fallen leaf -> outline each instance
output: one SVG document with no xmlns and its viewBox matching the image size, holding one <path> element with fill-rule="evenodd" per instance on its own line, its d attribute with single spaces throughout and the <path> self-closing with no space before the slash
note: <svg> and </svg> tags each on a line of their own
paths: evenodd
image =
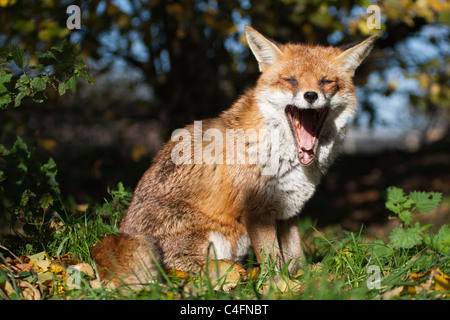
<svg viewBox="0 0 450 320">
<path fill-rule="evenodd" d="M 281 293 L 292 293 L 300 290 L 301 285 L 299 281 L 284 275 L 277 275 L 274 277 L 269 279 L 264 286 L 272 287 L 272 288 Z"/>
<path fill-rule="evenodd" d="M 33 271 L 33 270 L 35 267 L 35 265 L 31 263 L 21 263 L 17 260 L 11 261 L 13 262 L 8 263 L 12 270 L 16 272 L 28 272 Z M 4 269 L 7 269 L 7 267 L 3 265 L 1 266 L 4 266 Z"/>
<path fill-rule="evenodd" d="M 74 269 L 84 273 L 90 277 L 94 277 L 95 274 L 93 269 L 92 266 L 87 263 L 78 263 L 80 264 L 73 265 L 73 267 Z"/>
<path fill-rule="evenodd" d="M 18 285 L 21 289 L 21 298 L 27 300 L 41 300 L 41 294 L 39 290 L 37 289 L 36 285 L 34 285 L 26 281 L 20 281 L 19 280 Z"/>
<path fill-rule="evenodd" d="M 182 280 L 189 278 L 190 276 L 188 273 L 183 271 L 174 269 L 169 269 L 171 270 L 166 271 L 166 273 L 168 277 L 177 279 Z"/>
<path fill-rule="evenodd" d="M 294 274 L 296 275 L 291 276 L 294 278 L 298 278 L 304 275 L 304 271 L 302 269 L 298 269 L 296 273 Z"/>
<path fill-rule="evenodd" d="M 44 251 L 43 251 L 27 257 L 30 259 L 30 262 L 37 266 L 39 269 L 45 272 L 49 268 L 50 264 L 49 258 L 46 252 Z"/>
<path fill-rule="evenodd" d="M 203 278 L 208 277 L 213 285 L 215 290 L 219 290 L 221 287 L 224 291 L 229 292 L 235 288 L 239 281 L 246 273 L 245 269 L 236 262 L 225 259 L 220 260 L 210 260 L 203 266 L 201 274 Z"/>
<path fill-rule="evenodd" d="M 413 273 L 409 276 L 408 280 L 417 284 L 413 285 L 405 286 L 406 291 L 410 297 L 424 292 L 440 291 L 445 292 L 450 291 L 450 276 L 446 274 L 441 270 L 438 267 L 431 268 L 423 273 Z M 448 293 L 446 296 L 450 296 Z"/>
<path fill-rule="evenodd" d="M 258 278 L 260 274 L 260 269 L 259 267 L 255 267 L 246 271 L 245 277 L 242 279 L 245 281 L 250 280 L 254 280 Z"/>
<path fill-rule="evenodd" d="M 441 271 L 438 267 L 437 270 L 438 275 L 435 275 L 435 290 L 438 291 L 450 291 L 450 276 Z"/>
<path fill-rule="evenodd" d="M 101 288 L 101 284 L 99 280 L 97 279 L 93 279 L 95 280 L 91 280 L 90 283 L 90 287 L 95 288 L 93 289 L 97 289 Z"/>
<path fill-rule="evenodd" d="M 405 289 L 404 286 L 399 286 L 387 292 L 382 295 L 382 299 L 387 300 L 392 299 L 392 298 L 400 295 L 403 291 Z"/>
<path fill-rule="evenodd" d="M 0 283 L 0 291 L 1 295 L 0 296 L 6 296 L 5 299 L 18 298 L 17 295 L 17 294 L 13 286 L 9 281 L 4 281 L 6 282 Z"/>
<path fill-rule="evenodd" d="M 58 275 L 64 275 L 66 272 L 64 268 L 58 263 L 51 262 L 49 269 L 49 272 L 54 273 Z"/>
</svg>

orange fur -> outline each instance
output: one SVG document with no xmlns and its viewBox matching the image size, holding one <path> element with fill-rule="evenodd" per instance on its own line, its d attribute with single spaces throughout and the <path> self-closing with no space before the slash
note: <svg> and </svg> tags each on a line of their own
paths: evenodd
<svg viewBox="0 0 450 320">
<path fill-rule="evenodd" d="M 201 121 L 201 132 L 195 132 L 196 124 L 187 126 L 184 132 L 190 134 L 181 139 L 169 141 L 157 155 L 137 185 L 128 212 L 121 224 L 118 236 L 108 236 L 92 250 L 92 256 L 101 270 L 101 278 L 111 277 L 107 270 L 129 282 L 136 280 L 136 274 L 145 281 L 156 275 L 156 268 L 152 263 L 150 250 L 165 270 L 172 269 L 198 271 L 208 254 L 211 259 L 216 252 L 218 258 L 241 259 L 251 243 L 258 261 L 262 262 L 264 249 L 268 260 L 276 263 L 279 268 L 291 259 L 303 258 L 298 231 L 298 214 L 307 200 L 311 197 L 320 178 L 332 161 L 335 150 L 334 143 L 342 139 L 345 121 L 355 108 L 354 88 L 351 79 L 355 68 L 369 52 L 374 39 L 370 38 L 361 44 L 345 51 L 337 48 L 294 44 L 277 45 L 247 26 L 246 30 L 249 44 L 258 61 L 262 73 L 255 88 L 248 90 L 230 108 L 215 118 Z M 228 163 L 229 141 L 214 151 L 215 162 L 207 163 L 205 158 L 199 163 L 195 163 L 211 146 L 214 134 L 207 133 L 215 132 L 226 138 L 228 129 L 260 132 L 268 128 L 273 131 L 281 127 L 280 156 L 269 154 L 278 166 L 276 172 L 266 175 L 262 173 L 264 163 Z M 312 164 L 307 166 L 299 163 L 302 151 L 296 147 L 295 137 L 289 127 L 285 109 L 289 103 L 300 110 L 319 108 L 328 110 L 322 129 L 315 138 L 316 149 L 309 151 L 308 162 L 314 157 Z M 244 155 L 248 153 L 252 145 L 265 144 L 267 136 L 247 136 L 245 142 Z M 190 152 L 184 163 L 174 163 L 172 158 L 174 149 L 184 145 L 188 146 L 183 152 Z M 138 255 L 149 267 L 151 277 L 143 275 L 141 266 L 136 261 Z M 318 97 L 308 103 L 303 100 L 304 92 L 312 92 Z M 300 140 L 317 133 L 301 133 Z M 291 267 L 292 272 L 301 265 L 296 260 Z M 292 97 L 292 102 L 280 102 L 285 97 Z M 298 131 L 312 130 L 311 126 Z M 211 251 L 211 243 L 216 247 Z"/>
</svg>

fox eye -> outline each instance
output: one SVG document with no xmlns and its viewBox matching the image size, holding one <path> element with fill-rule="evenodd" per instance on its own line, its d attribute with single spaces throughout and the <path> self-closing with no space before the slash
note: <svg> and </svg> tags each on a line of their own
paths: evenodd
<svg viewBox="0 0 450 320">
<path fill-rule="evenodd" d="M 298 84 L 297 80 L 294 78 L 283 78 L 283 80 L 294 86 Z"/>
<path fill-rule="evenodd" d="M 330 83 L 334 82 L 333 80 L 329 80 L 325 78 L 324 78 L 320 80 L 319 83 L 319 84 L 323 86 L 324 85 L 330 84 Z"/>
</svg>

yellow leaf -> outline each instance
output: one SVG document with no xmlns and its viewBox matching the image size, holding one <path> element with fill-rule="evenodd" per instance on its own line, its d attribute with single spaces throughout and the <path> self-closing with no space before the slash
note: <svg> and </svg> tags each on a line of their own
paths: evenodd
<svg viewBox="0 0 450 320">
<path fill-rule="evenodd" d="M 425 272 L 421 274 L 413 273 L 411 273 L 411 277 L 413 280 L 422 278 L 423 277 L 430 273 L 431 269 L 430 269 Z"/>
<path fill-rule="evenodd" d="M 45 251 L 43 251 L 27 257 L 29 258 L 31 263 L 35 264 L 40 270 L 42 272 L 43 272 L 47 271 L 50 265 L 49 257 Z"/>
<path fill-rule="evenodd" d="M 436 275 L 434 279 L 435 281 L 435 290 L 438 291 L 450 291 L 450 276 L 446 274 L 443 272 L 438 268 L 437 270 L 438 274 Z"/>
<path fill-rule="evenodd" d="M 238 283 L 242 276 L 244 276 L 246 273 L 245 269 L 236 262 L 225 259 L 219 260 L 210 260 L 203 266 L 201 275 L 205 279 L 207 274 L 209 278 L 214 286 L 215 291 L 221 288 L 225 291 L 228 292 L 234 289 Z"/>
<path fill-rule="evenodd" d="M 52 274 L 53 273 L 60 275 L 64 275 L 65 273 L 65 272 L 64 268 L 60 265 L 55 263 L 51 263 L 50 266 L 49 270 Z"/>
<path fill-rule="evenodd" d="M 260 268 L 256 267 L 253 268 L 247 271 L 245 276 L 245 280 L 254 280 L 259 277 L 260 273 Z"/>
<path fill-rule="evenodd" d="M 186 272 L 179 270 L 173 269 L 169 269 L 171 270 L 167 271 L 167 275 L 172 278 L 174 278 L 185 279 L 189 277 L 189 274 Z"/>
</svg>

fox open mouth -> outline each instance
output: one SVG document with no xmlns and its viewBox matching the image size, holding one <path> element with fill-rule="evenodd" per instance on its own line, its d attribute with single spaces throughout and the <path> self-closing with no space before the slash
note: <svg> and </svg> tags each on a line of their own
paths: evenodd
<svg viewBox="0 0 450 320">
<path fill-rule="evenodd" d="M 298 158 L 302 165 L 310 165 L 314 158 L 316 143 L 325 119 L 328 112 L 328 108 L 312 109 L 300 109 L 292 105 L 287 105 L 285 110 L 288 118 L 291 124 L 292 131 L 293 131 L 297 146 Z"/>
</svg>

